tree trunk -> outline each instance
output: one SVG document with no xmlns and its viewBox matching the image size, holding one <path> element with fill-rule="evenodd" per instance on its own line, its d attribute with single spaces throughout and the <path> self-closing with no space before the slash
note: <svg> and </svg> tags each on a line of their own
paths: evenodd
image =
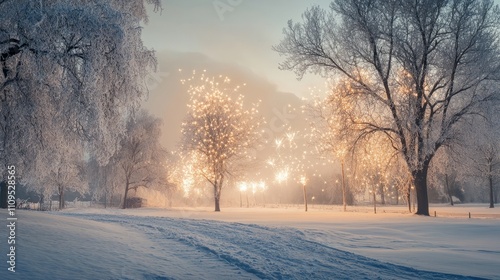
<svg viewBox="0 0 500 280">
<path fill-rule="evenodd" d="M 37 210 L 41 211 L 43 210 L 44 198 L 43 192 L 41 192 L 40 195 L 39 205 L 39 209 Z"/>
<path fill-rule="evenodd" d="M 65 205 L 64 204 L 64 188 L 63 186 L 59 186 L 59 210 L 60 210 L 64 209 Z"/>
<path fill-rule="evenodd" d="M 129 189 L 129 181 L 127 178 L 125 185 L 125 189 L 123 198 L 122 202 L 121 209 L 126 209 L 128 205 L 127 204 L 127 197 Z"/>
<path fill-rule="evenodd" d="M 374 187 L 372 188 L 373 192 L 373 199 L 374 207 L 374 211 L 375 215 L 377 213 L 376 208 L 376 188 Z"/>
<path fill-rule="evenodd" d="M 406 196 L 408 205 L 409 213 L 412 213 L 411 206 L 411 187 L 412 185 L 410 181 L 408 184 Z"/>
<path fill-rule="evenodd" d="M 307 197 L 306 185 L 303 185 L 303 192 L 304 198 L 305 212 L 309 211 L 308 210 Z"/>
<path fill-rule="evenodd" d="M 214 185 L 214 194 L 215 212 L 220 212 L 220 186 L 217 184 L 217 180 L 216 183 Z"/>
<path fill-rule="evenodd" d="M 220 198 L 216 195 L 214 196 L 215 206 L 215 212 L 220 212 Z M 215 186 L 214 188 L 216 188 Z"/>
<path fill-rule="evenodd" d="M 493 180 L 492 176 L 493 178 L 491 171 L 491 164 L 490 167 L 489 181 L 490 197 L 490 204 L 489 208 L 494 208 L 494 203 L 493 186 Z"/>
<path fill-rule="evenodd" d="M 395 196 L 396 202 L 396 203 L 394 204 L 399 205 L 399 191 L 398 187 L 394 187 L 396 188 L 393 188 L 396 194 Z"/>
<path fill-rule="evenodd" d="M 107 192 L 105 192 L 104 195 L 104 207 L 106 210 L 107 202 Z"/>
<path fill-rule="evenodd" d="M 451 192 L 449 184 L 448 175 L 449 174 L 445 174 L 445 183 L 448 195 L 450 200 L 451 206 L 454 206 L 453 198 Z"/>
<path fill-rule="evenodd" d="M 381 184 L 380 186 L 380 190 L 381 202 L 382 205 L 385 205 L 385 195 L 384 184 Z"/>
<path fill-rule="evenodd" d="M 414 183 L 416 191 L 417 205 L 417 210 L 416 214 L 419 215 L 429 216 L 429 205 L 428 201 L 427 182 L 427 175 L 430 161 L 424 161 L 422 169 L 414 172 L 413 175 Z"/>
<path fill-rule="evenodd" d="M 346 212 L 346 195 L 345 178 L 344 166 L 344 162 L 342 159 L 341 163 L 342 181 L 342 187 L 343 205 L 343 211 Z"/>
<path fill-rule="evenodd" d="M 214 190 L 214 196 L 215 212 L 220 212 L 220 204 L 221 192 L 223 185 L 224 179 L 224 175 L 222 174 L 215 174 L 215 179 L 213 184 Z M 219 169 L 222 170 L 222 168 Z"/>
</svg>

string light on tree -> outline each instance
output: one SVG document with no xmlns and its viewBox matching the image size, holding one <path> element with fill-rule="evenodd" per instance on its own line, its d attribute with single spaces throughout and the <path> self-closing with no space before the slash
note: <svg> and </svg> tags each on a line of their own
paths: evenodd
<svg viewBox="0 0 500 280">
<path fill-rule="evenodd" d="M 220 200 L 222 189 L 227 178 L 243 168 L 244 164 L 253 159 L 247 151 L 256 144 L 259 137 L 258 128 L 262 122 L 257 110 L 258 104 L 253 104 L 244 107 L 244 96 L 238 93 L 240 86 L 231 86 L 231 78 L 221 75 L 214 77 L 207 76 L 205 70 L 198 76 L 194 70 L 193 75 L 190 79 L 181 80 L 181 83 L 188 86 L 187 91 L 190 97 L 186 121 L 182 124 L 183 142 L 183 150 L 195 153 L 199 159 L 196 167 L 200 175 L 213 186 L 214 193 L 215 211 L 220 211 Z"/>
</svg>

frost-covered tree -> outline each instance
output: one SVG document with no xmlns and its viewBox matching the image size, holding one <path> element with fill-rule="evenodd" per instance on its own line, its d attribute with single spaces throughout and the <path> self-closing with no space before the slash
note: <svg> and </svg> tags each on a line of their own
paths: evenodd
<svg viewBox="0 0 500 280">
<path fill-rule="evenodd" d="M 142 110 L 135 116 L 129 117 L 125 136 L 120 140 L 120 147 L 109 163 L 113 165 L 114 176 L 120 176 L 123 189 L 123 193 L 121 207 L 124 210 L 127 206 L 127 200 L 129 191 L 142 186 L 147 187 L 162 184 L 167 173 L 165 169 L 166 152 L 161 146 L 159 141 L 161 134 L 161 120 L 149 115 L 146 111 Z"/>
<path fill-rule="evenodd" d="M 146 91 L 144 80 L 155 65 L 154 53 L 143 46 L 141 38 L 141 24 L 147 20 L 146 9 L 147 2 L 159 8 L 160 0 L 135 0 L 131 1 L 105 0 L 87 1 L 71 0 L 65 1 L 43 0 L 39 1 L 21 0 L 0 0 L 0 120 L 0 172 L 8 164 L 18 164 L 20 172 L 25 173 L 32 169 L 29 165 L 34 162 L 41 162 L 45 150 L 55 150 L 53 129 L 60 131 L 66 149 L 75 143 L 67 140 L 76 135 L 78 141 L 85 143 L 85 148 L 103 164 L 115 151 L 114 139 L 125 130 L 123 115 L 138 104 L 141 97 Z M 49 175 L 51 162 L 36 167 L 36 172 Z"/>
<path fill-rule="evenodd" d="M 490 208 L 494 208 L 496 194 L 495 183 L 500 182 L 500 112 L 498 111 L 499 107 L 490 107 L 486 113 L 486 118 L 477 120 L 473 124 L 472 132 L 476 135 L 467 139 L 467 150 L 465 154 L 465 160 L 471 161 L 467 166 L 468 174 L 480 179 L 482 186 L 486 181 L 489 205 Z"/>
<path fill-rule="evenodd" d="M 464 200 L 463 191 L 461 186 L 465 178 L 471 176 L 470 167 L 472 166 L 470 161 L 465 158 L 469 151 L 462 152 L 469 149 L 468 147 L 462 147 L 454 145 L 450 145 L 437 152 L 431 164 L 429 175 L 429 183 L 436 189 L 438 194 L 441 193 L 445 195 L 453 207 L 454 203 L 453 197 L 459 198 L 462 202 Z"/>
<path fill-rule="evenodd" d="M 70 157 L 61 157 L 59 161 L 52 162 L 58 165 L 58 168 L 52 171 L 45 176 L 41 182 L 46 188 L 54 187 L 56 194 L 58 197 L 59 209 L 65 209 L 65 192 L 70 191 L 77 192 L 82 195 L 88 191 L 88 184 L 85 180 L 85 164 L 83 160 L 78 160 L 68 155 L 64 155 Z"/>
<path fill-rule="evenodd" d="M 52 195 L 57 195 L 59 204 L 58 208 L 61 209 L 65 208 L 65 193 L 68 191 L 73 192 L 77 192 L 82 195 L 88 192 L 88 183 L 85 179 L 85 163 L 83 157 L 82 149 L 75 149 L 78 143 L 73 142 L 73 147 L 69 148 L 64 144 L 59 146 L 59 149 L 51 150 L 45 150 L 42 157 L 35 160 L 42 162 L 33 163 L 34 168 L 29 170 L 28 175 L 23 180 L 28 183 L 30 189 L 42 194 L 47 198 L 51 199 Z"/>
<path fill-rule="evenodd" d="M 122 178 L 118 175 L 120 171 L 119 168 L 120 168 L 115 162 L 111 161 L 104 165 L 100 165 L 95 159 L 91 159 L 87 164 L 87 180 L 90 186 L 90 190 L 92 194 L 92 199 L 95 201 L 104 201 L 104 208 L 108 207 L 113 205 L 114 198 L 120 197 L 122 193 Z"/>
<path fill-rule="evenodd" d="M 487 182 L 489 198 L 489 208 L 494 208 L 495 200 L 495 193 L 494 180 L 499 178 L 500 172 L 500 148 L 497 143 L 486 143 L 488 144 L 483 144 L 475 149 L 476 155 L 475 165 L 477 172 L 485 178 Z"/>
<path fill-rule="evenodd" d="M 257 105 L 245 107 L 243 101 L 243 96 L 237 93 L 239 86 L 232 87 L 228 77 L 208 77 L 203 74 L 199 77 L 181 81 L 189 85 L 188 92 L 190 96 L 186 121 L 182 125 L 183 141 L 182 139 L 183 150 L 188 153 L 193 152 L 197 160 L 195 161 L 197 173 L 207 180 L 213 187 L 214 195 L 215 211 L 220 211 L 220 199 L 224 183 L 236 170 L 240 170 L 242 165 L 248 163 L 249 155 L 248 150 L 256 144 L 258 133 L 257 129 L 261 121 L 258 115 Z"/>
<path fill-rule="evenodd" d="M 383 134 L 394 148 L 400 152 L 412 177 L 416 190 L 418 205 L 417 214 L 429 215 L 427 187 L 427 177 L 429 166 L 436 152 L 456 136 L 457 128 L 460 123 L 480 111 L 483 104 L 499 100 L 498 84 L 500 72 L 500 49 L 498 45 L 500 11 L 492 1 L 450 0 L 385 1 L 381 0 L 335 0 L 330 6 L 330 12 L 314 6 L 303 13 L 303 23 L 290 22 L 284 32 L 284 39 L 274 49 L 285 56 L 285 61 L 280 65 L 281 69 L 294 70 L 300 78 L 308 71 L 344 80 L 350 90 L 345 95 L 351 98 L 351 109 L 353 118 L 345 119 L 351 131 L 359 138 L 372 134 Z"/>
<path fill-rule="evenodd" d="M 44 139 L 39 139 L 39 150 L 35 152 L 36 156 L 30 159 L 28 163 L 23 165 L 23 181 L 28 184 L 29 188 L 37 192 L 42 194 L 47 198 L 52 199 L 52 196 L 57 195 L 59 203 L 59 209 L 65 208 L 65 193 L 68 191 L 77 192 L 83 195 L 88 191 L 88 184 L 85 179 L 85 165 L 84 161 L 85 143 L 79 138 L 78 134 L 69 132 L 62 124 L 66 116 L 65 111 L 61 108 L 59 103 L 49 99 L 44 101 L 45 105 L 43 109 L 37 112 L 39 118 L 45 119 L 43 128 L 40 132 Z M 48 95 L 40 98 L 50 98 Z M 37 142 L 32 145 L 36 146 Z"/>
</svg>

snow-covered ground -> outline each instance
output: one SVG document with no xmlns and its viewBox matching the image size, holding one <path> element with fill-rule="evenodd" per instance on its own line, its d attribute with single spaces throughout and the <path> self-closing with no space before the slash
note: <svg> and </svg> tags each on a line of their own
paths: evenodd
<svg viewBox="0 0 500 280">
<path fill-rule="evenodd" d="M 484 205 L 471 207 L 462 205 L 457 207 L 432 206 L 431 212 L 437 211 L 438 217 L 420 217 L 404 213 L 404 208 L 392 207 L 378 208 L 378 214 L 372 214 L 369 207 L 350 208 L 351 212 L 343 213 L 339 209 L 314 206 L 306 214 L 301 207 L 275 208 L 223 208 L 219 214 L 208 208 L 138 209 L 123 210 L 115 209 L 73 209 L 51 213 L 17 211 L 18 222 L 16 230 L 16 273 L 7 272 L 7 226 L 1 226 L 0 235 L 3 267 L 0 271 L 0 279 L 469 279 L 473 278 L 500 279 L 500 217 L 500 209 L 487 209 Z M 484 218 L 460 218 L 469 212 L 487 214 Z M 456 213 L 455 217 L 440 217 L 439 213 Z M 0 214 L 6 224 L 7 213 L 2 209 Z"/>
</svg>

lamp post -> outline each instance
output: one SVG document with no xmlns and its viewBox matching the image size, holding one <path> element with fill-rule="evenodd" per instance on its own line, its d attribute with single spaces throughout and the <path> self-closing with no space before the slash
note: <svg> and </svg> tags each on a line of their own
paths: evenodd
<svg viewBox="0 0 500 280">
<path fill-rule="evenodd" d="M 345 169 L 345 158 L 348 152 L 346 143 L 340 143 L 338 148 L 336 152 L 336 156 L 340 159 L 341 167 L 341 175 L 342 191 L 343 211 L 346 212 L 346 204 L 347 206 L 346 197 L 346 190 Z"/>
<path fill-rule="evenodd" d="M 343 204 L 343 211 L 346 212 L 346 192 L 345 179 L 344 164 L 344 160 L 342 156 L 341 164 L 342 182 L 342 186 Z"/>
<path fill-rule="evenodd" d="M 248 198 L 248 192 L 247 194 L 248 187 L 246 182 L 241 182 L 239 187 L 240 193 L 240 209 L 242 206 L 242 192 L 245 192 L 246 193 L 247 203 L 247 208 L 249 207 Z"/>
<path fill-rule="evenodd" d="M 276 180 L 278 183 L 280 188 L 279 193 L 279 204 L 281 204 L 282 192 L 282 188 L 281 184 L 284 180 L 286 182 L 288 178 L 289 174 L 288 170 L 286 169 L 279 171 L 276 175 Z M 286 188 L 286 184 L 285 182 L 285 186 Z"/>
<path fill-rule="evenodd" d="M 305 175 L 303 175 L 300 177 L 300 181 L 303 187 L 304 200 L 305 208 L 305 212 L 309 211 L 308 210 L 307 197 L 307 193 L 306 189 L 307 179 Z"/>
</svg>

